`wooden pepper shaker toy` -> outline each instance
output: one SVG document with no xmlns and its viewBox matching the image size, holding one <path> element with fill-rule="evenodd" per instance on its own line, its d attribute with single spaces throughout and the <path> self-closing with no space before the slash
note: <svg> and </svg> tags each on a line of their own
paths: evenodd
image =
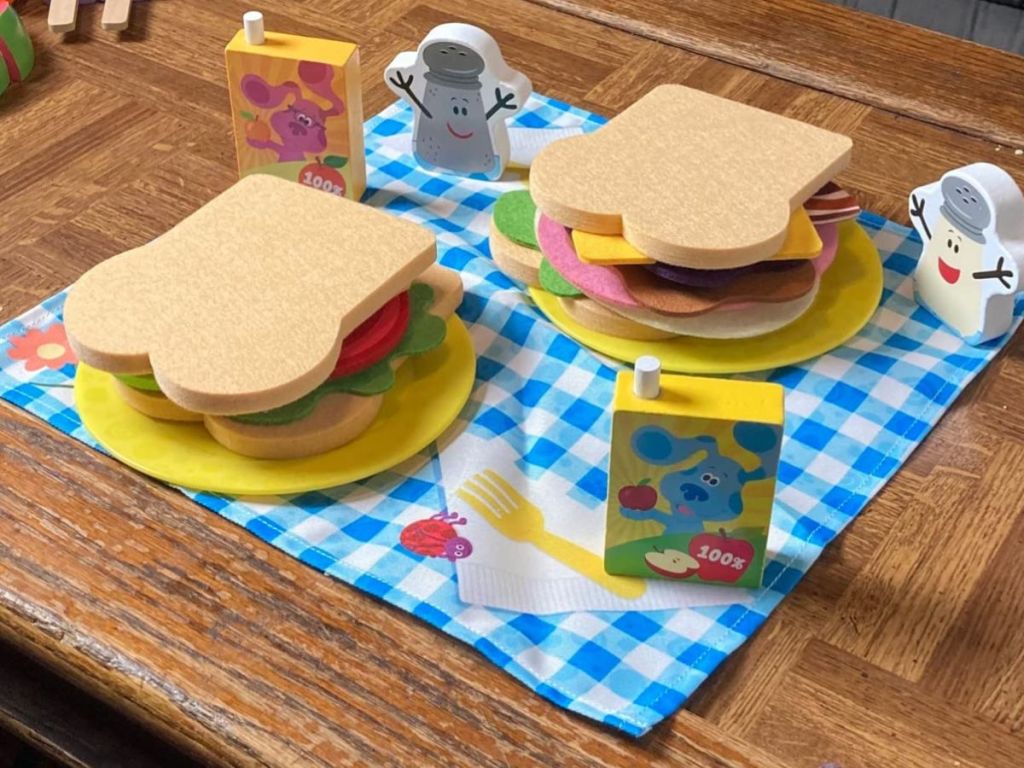
<svg viewBox="0 0 1024 768">
<path fill-rule="evenodd" d="M 413 153 L 418 162 L 428 168 L 464 175 L 480 175 L 493 180 L 501 177 L 510 158 L 510 143 L 506 121 L 522 109 L 532 87 L 528 78 L 507 65 L 495 40 L 484 30 L 468 24 L 450 23 L 437 26 L 422 40 L 417 50 L 400 53 L 385 70 L 385 81 L 394 93 L 409 103 L 414 110 Z"/>
<path fill-rule="evenodd" d="M 939 181 L 914 189 L 909 200 L 911 219 L 923 242 L 922 254 L 914 273 L 915 295 L 922 305 L 970 344 L 980 344 L 1005 334 L 1011 328 L 1015 298 L 1020 290 L 1020 272 L 1024 257 L 1024 194 L 1006 171 L 990 163 L 976 163 L 947 172 Z"/>
</svg>

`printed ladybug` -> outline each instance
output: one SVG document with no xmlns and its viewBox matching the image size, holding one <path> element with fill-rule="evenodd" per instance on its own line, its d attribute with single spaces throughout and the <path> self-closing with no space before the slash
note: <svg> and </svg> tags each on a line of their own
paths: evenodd
<svg viewBox="0 0 1024 768">
<path fill-rule="evenodd" d="M 466 524 L 467 520 L 456 513 L 442 511 L 425 520 L 416 521 L 406 526 L 400 534 L 400 543 L 407 549 L 417 554 L 432 557 L 443 557 L 452 562 L 469 556 L 473 549 L 471 542 L 466 538 L 458 536 L 454 526 Z"/>
</svg>

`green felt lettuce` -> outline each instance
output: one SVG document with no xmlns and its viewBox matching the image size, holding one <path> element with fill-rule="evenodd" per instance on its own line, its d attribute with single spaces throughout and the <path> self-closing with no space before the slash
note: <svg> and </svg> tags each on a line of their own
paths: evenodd
<svg viewBox="0 0 1024 768">
<path fill-rule="evenodd" d="M 535 228 L 536 207 L 528 190 L 518 190 L 504 193 L 496 202 L 493 213 L 494 225 L 506 237 L 516 243 L 538 251 L 539 247 L 536 237 Z"/>
<path fill-rule="evenodd" d="M 396 383 L 391 361 L 396 359 L 423 354 L 441 345 L 446 335 L 446 321 L 428 312 L 434 301 L 434 291 L 428 284 L 414 283 L 409 290 L 410 318 L 405 332 L 398 344 L 386 357 L 365 369 L 346 376 L 327 380 L 316 389 L 298 400 L 275 409 L 251 414 L 238 415 L 231 418 L 242 423 L 269 426 L 282 425 L 298 421 L 309 416 L 323 397 L 330 394 L 345 393 L 366 396 L 380 394 L 390 389 Z"/>
<path fill-rule="evenodd" d="M 160 392 L 160 388 L 152 374 L 144 374 L 142 375 L 115 375 L 121 382 L 130 387 L 139 390 L 151 392 Z"/>
<path fill-rule="evenodd" d="M 580 291 L 560 274 L 556 270 L 545 257 L 541 262 L 539 270 L 539 281 L 542 288 L 546 291 L 557 296 L 569 298 L 576 298 L 584 295 Z"/>
</svg>

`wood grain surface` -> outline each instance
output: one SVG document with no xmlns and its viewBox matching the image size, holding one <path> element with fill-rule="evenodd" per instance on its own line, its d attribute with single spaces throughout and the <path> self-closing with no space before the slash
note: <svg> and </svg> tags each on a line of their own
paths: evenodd
<svg viewBox="0 0 1024 768">
<path fill-rule="evenodd" d="M 678 766 L 813 768 L 830 760 L 846 768 L 1017 767 L 1024 752 L 1024 571 L 1019 564 L 1023 542 L 1024 348 L 1019 337 L 973 384 L 899 474 L 835 543 L 754 639 L 722 666 L 684 710 L 637 742 L 563 711 L 531 693 L 468 648 L 406 614 L 305 567 L 219 517 L 6 405 L 0 408 L 0 635 L 75 684 L 208 763 L 238 765 L 631 765 L 651 761 Z M 1021 63 L 1002 54 L 810 1 L 750 2 L 742 14 L 732 2 L 513 0 L 266 0 L 267 28 L 353 40 L 361 45 L 367 115 L 393 101 L 381 78 L 385 64 L 441 21 L 461 19 L 490 28 L 512 65 L 529 73 L 537 90 L 606 114 L 615 114 L 656 83 L 677 81 L 847 133 L 855 142 L 853 165 L 841 179 L 870 210 L 905 221 L 905 193 L 953 166 L 982 159 L 1000 163 L 1021 181 L 1024 159 L 1014 151 L 1021 134 Z M 61 41 L 47 31 L 42 0 L 18 3 L 38 49 L 37 72 L 0 102 L 0 315 L 10 318 L 70 283 L 90 265 L 158 235 L 235 180 L 222 50 L 249 4 L 233 0 L 161 0 L 133 4 L 131 27 L 119 36 L 100 29 L 101 5 L 82 8 L 77 32 Z"/>
<path fill-rule="evenodd" d="M 54 756 L 60 764 L 77 768 L 100 766 L 113 768 L 198 768 L 198 764 L 155 737 L 142 727 L 128 721 L 114 709 L 99 702 L 41 665 L 23 656 L 5 642 L 0 643 L 0 768 L 53 768 L 56 764 L 28 758 L 28 747 L 6 740 L 4 733 L 23 739 L 35 752 Z"/>
</svg>

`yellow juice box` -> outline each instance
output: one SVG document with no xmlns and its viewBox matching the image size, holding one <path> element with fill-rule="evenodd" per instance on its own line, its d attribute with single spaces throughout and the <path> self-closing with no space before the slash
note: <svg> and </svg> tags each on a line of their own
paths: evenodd
<svg viewBox="0 0 1024 768">
<path fill-rule="evenodd" d="M 240 178 L 252 173 L 271 174 L 358 201 L 366 186 L 361 87 L 358 50 L 356 44 L 263 31 L 260 20 L 259 34 L 248 42 L 245 30 L 240 30 L 226 47 L 225 56 L 236 149 Z"/>
<path fill-rule="evenodd" d="M 640 396 L 634 386 L 635 371 L 619 372 L 614 393 L 604 569 L 611 574 L 757 587 L 761 583 L 783 428 L 784 408 L 782 387 L 776 384 L 672 375 L 662 375 L 656 396 Z"/>
</svg>

